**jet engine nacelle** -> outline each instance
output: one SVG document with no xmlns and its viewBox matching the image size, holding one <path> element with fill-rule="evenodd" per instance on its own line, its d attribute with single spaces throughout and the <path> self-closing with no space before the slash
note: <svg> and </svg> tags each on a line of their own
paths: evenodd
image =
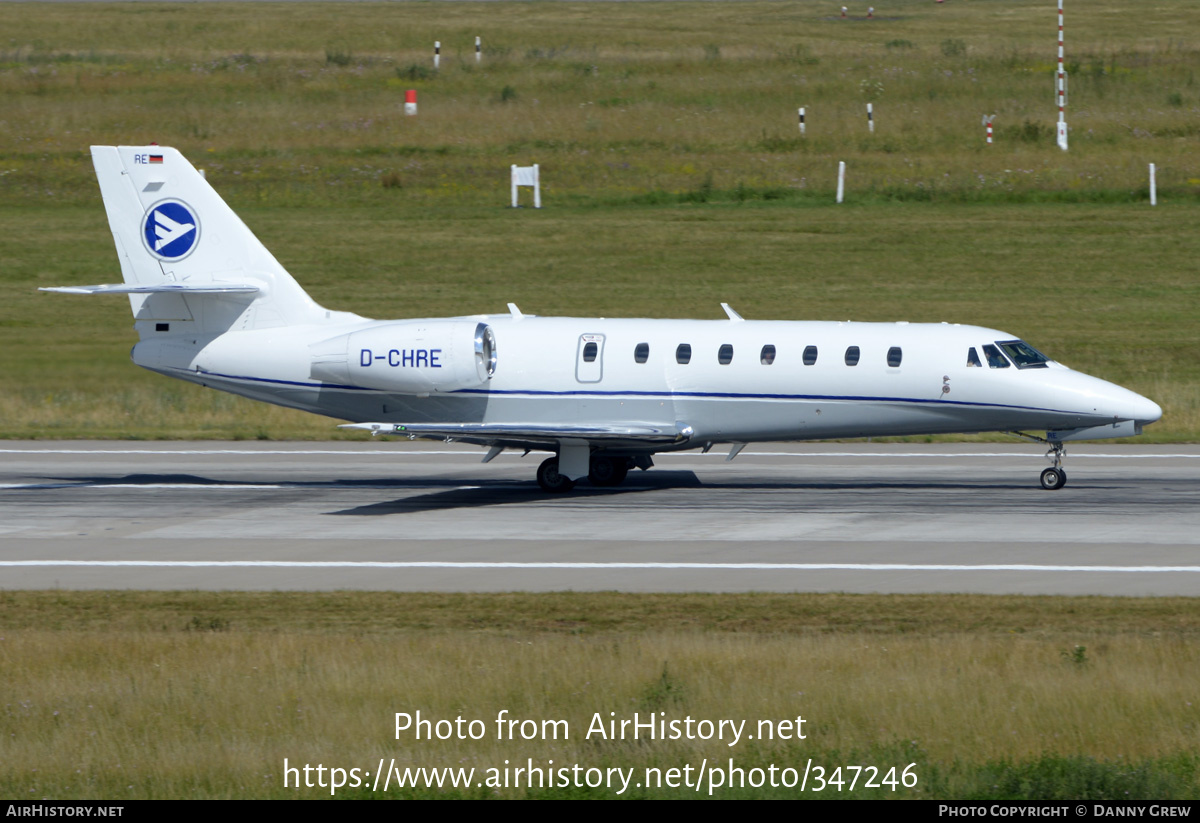
<svg viewBox="0 0 1200 823">
<path fill-rule="evenodd" d="M 309 346 L 312 358 L 310 377 L 326 383 L 376 389 L 406 394 L 427 394 L 480 387 L 489 381 L 496 368 L 496 350 L 494 333 L 488 324 L 471 320 L 435 320 L 384 323 Z"/>
</svg>

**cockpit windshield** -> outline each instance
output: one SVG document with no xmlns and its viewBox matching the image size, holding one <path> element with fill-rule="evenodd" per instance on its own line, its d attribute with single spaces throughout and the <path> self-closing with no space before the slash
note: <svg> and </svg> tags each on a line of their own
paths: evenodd
<svg viewBox="0 0 1200 823">
<path fill-rule="evenodd" d="M 1020 340 L 1013 340 L 1009 341 L 997 341 L 997 345 L 1002 349 L 1019 369 L 1034 368 L 1047 368 L 1048 358 L 1028 344 Z"/>
<path fill-rule="evenodd" d="M 987 344 L 982 347 L 986 359 L 989 367 L 994 369 L 1003 368 L 1008 368 L 1010 365 L 1008 361 L 995 345 Z"/>
</svg>

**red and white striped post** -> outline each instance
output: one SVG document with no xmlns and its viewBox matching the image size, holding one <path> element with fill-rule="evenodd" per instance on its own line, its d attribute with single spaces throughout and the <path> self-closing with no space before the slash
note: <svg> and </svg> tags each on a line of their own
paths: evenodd
<svg viewBox="0 0 1200 823">
<path fill-rule="evenodd" d="M 433 60 L 433 64 L 436 71 L 440 68 L 440 41 L 435 41 L 434 55 Z"/>
<path fill-rule="evenodd" d="M 799 133 L 804 136 L 806 132 L 805 113 L 805 108 L 801 106 L 798 110 L 798 117 Z"/>
<path fill-rule="evenodd" d="M 1058 0 L 1058 62 L 1057 85 L 1057 98 L 1059 115 L 1057 125 L 1057 143 L 1063 151 L 1068 151 L 1067 125 L 1065 119 L 1066 93 L 1066 75 L 1064 67 L 1064 25 L 1063 0 Z"/>
<path fill-rule="evenodd" d="M 481 37 L 476 35 L 475 40 L 475 60 L 477 64 L 481 62 Z"/>
<path fill-rule="evenodd" d="M 405 96 L 405 103 L 404 110 L 406 115 L 417 115 L 417 91 L 411 89 L 406 91 Z"/>
<path fill-rule="evenodd" d="M 983 115 L 983 122 L 986 127 L 986 142 L 989 146 L 993 144 L 993 122 L 995 115 L 987 116 L 989 115 Z"/>
</svg>

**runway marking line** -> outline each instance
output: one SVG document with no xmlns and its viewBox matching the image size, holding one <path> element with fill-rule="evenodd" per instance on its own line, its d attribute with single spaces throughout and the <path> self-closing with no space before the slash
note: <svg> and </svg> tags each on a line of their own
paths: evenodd
<svg viewBox="0 0 1200 823">
<path fill-rule="evenodd" d="M 175 455 L 190 456 L 217 455 L 296 456 L 331 455 L 390 457 L 442 455 L 476 457 L 476 453 L 464 450 L 418 450 L 390 451 L 381 449 L 359 450 L 249 450 L 226 449 L 193 450 L 99 449 L 0 449 L 0 454 L 54 455 Z M 1045 459 L 1042 454 L 1007 452 L 967 452 L 963 453 L 919 452 L 784 452 L 742 451 L 741 456 L 756 457 L 828 458 L 837 457 L 880 459 L 909 458 L 1001 458 Z M 1069 459 L 1200 459 L 1199 452 L 1194 454 L 1176 453 L 1152 454 L 1090 453 L 1073 453 Z M 669 452 L 661 457 L 676 457 L 724 459 L 724 453 L 706 453 L 693 452 Z"/>
<path fill-rule="evenodd" d="M 980 564 L 976 565 L 879 563 L 709 563 L 687 562 L 496 562 L 474 561 L 275 561 L 253 560 L 214 561 L 94 560 L 0 560 L 2 568 L 65 567 L 239 568 L 343 569 L 465 569 L 564 570 L 664 570 L 728 571 L 924 571 L 963 572 L 982 571 L 997 572 L 1200 573 L 1200 566 L 1108 566 L 1017 564 Z"/>
<path fill-rule="evenodd" d="M 234 491 L 257 490 L 328 490 L 332 489 L 371 490 L 426 489 L 431 485 L 423 482 L 400 483 L 388 483 L 384 485 L 371 485 L 359 483 L 346 485 L 335 480 L 322 483 L 304 482 L 273 484 L 243 484 L 236 481 L 215 481 L 211 483 L 111 483 L 101 482 L 6 484 L 0 484 L 0 490 L 117 489 L 157 489 Z M 471 490 L 483 488 L 477 485 L 446 486 L 444 490 Z"/>
</svg>

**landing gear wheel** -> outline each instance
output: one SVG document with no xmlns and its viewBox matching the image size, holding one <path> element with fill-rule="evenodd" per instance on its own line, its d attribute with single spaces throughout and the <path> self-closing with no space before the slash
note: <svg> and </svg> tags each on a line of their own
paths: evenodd
<svg viewBox="0 0 1200 823">
<path fill-rule="evenodd" d="M 1066 484 L 1067 476 L 1064 470 L 1057 468 L 1047 468 L 1041 473 L 1040 480 L 1042 487 L 1047 490 L 1056 490 L 1061 488 Z"/>
<path fill-rule="evenodd" d="M 560 474 L 558 468 L 558 457 L 551 457 L 542 462 L 537 471 L 537 482 L 544 491 L 551 493 L 565 493 L 573 489 L 575 485 L 574 481 Z"/>
<path fill-rule="evenodd" d="M 619 457 L 601 457 L 593 457 L 590 463 L 589 480 L 594 486 L 616 486 L 623 482 L 627 475 L 629 467 L 627 458 Z"/>
</svg>

